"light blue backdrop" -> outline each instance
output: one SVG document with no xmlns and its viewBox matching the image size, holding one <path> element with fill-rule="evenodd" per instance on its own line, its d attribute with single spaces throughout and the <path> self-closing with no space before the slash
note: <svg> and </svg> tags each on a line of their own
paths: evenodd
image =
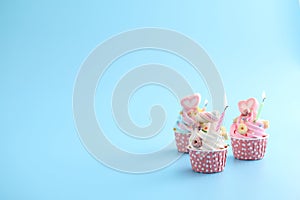
<svg viewBox="0 0 300 200">
<path fill-rule="evenodd" d="M 299 181 L 300 175 L 298 146 L 300 138 L 298 127 L 299 114 L 300 42 L 300 8 L 297 0 L 233 1 L 147 1 L 89 1 L 7 1 L 0 1 L 0 110 L 1 114 L 0 165 L 0 199 L 186 199 L 190 198 L 207 199 L 300 199 Z M 260 99 L 262 90 L 266 91 L 268 97 L 262 114 L 263 118 L 271 120 L 270 137 L 266 157 L 260 161 L 248 162 L 235 160 L 230 150 L 226 167 L 224 172 L 211 175 L 195 174 L 191 169 L 188 155 L 183 156 L 171 166 L 154 173 L 135 175 L 118 172 L 104 166 L 97 161 L 85 150 L 78 137 L 73 119 L 72 106 L 72 95 L 75 79 L 81 64 L 95 47 L 108 38 L 120 32 L 141 27 L 160 27 L 174 30 L 186 35 L 200 44 L 206 51 L 214 62 L 222 77 L 230 106 L 224 124 L 229 128 L 231 121 L 238 113 L 237 101 L 253 96 Z M 157 138 L 142 142 L 126 136 L 116 128 L 109 112 L 101 112 L 109 104 L 96 104 L 97 116 L 111 142 L 131 152 L 152 152 L 162 147 L 173 139 L 172 128 L 180 108 L 176 99 L 166 90 L 157 86 L 148 86 L 138 91 L 132 98 L 130 105 L 130 113 L 134 121 L 141 126 L 149 123 L 148 112 L 151 105 L 155 103 L 162 104 L 168 114 L 168 120 L 165 128 Z M 124 57 L 114 64 L 101 80 L 97 92 L 96 101 L 109 103 L 111 90 L 120 76 L 134 66 L 151 62 L 167 64 L 187 78 L 196 92 L 200 92 L 204 98 L 211 99 L 203 81 L 188 65 L 178 58 L 160 51 L 141 51 Z M 161 91 L 161 99 L 152 98 L 156 91 Z M 100 93 L 107 94 L 102 100 L 99 96 Z"/>
</svg>

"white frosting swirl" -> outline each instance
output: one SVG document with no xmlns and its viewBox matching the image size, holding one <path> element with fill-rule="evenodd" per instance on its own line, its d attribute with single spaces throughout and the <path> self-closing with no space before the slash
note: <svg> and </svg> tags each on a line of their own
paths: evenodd
<svg viewBox="0 0 300 200">
<path fill-rule="evenodd" d="M 221 133 L 221 131 L 216 131 L 217 123 L 220 116 L 221 115 L 217 112 L 215 111 L 211 113 L 207 112 L 206 111 L 204 118 L 206 122 L 204 126 L 208 127 L 207 132 L 206 132 L 201 129 L 200 131 L 196 129 L 193 130 L 189 142 L 189 148 L 193 149 L 202 150 L 218 150 L 223 148 L 227 145 L 225 140 Z M 201 146 L 199 146 L 199 137 L 201 142 Z"/>
</svg>

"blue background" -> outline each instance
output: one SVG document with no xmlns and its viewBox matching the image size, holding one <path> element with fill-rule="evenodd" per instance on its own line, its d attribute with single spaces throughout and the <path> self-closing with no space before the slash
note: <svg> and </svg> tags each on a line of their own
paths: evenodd
<svg viewBox="0 0 300 200">
<path fill-rule="evenodd" d="M 0 110 L 1 114 L 0 165 L 0 199 L 185 199 L 189 198 L 214 199 L 300 199 L 299 182 L 300 178 L 299 167 L 300 163 L 298 149 L 300 135 L 298 130 L 299 116 L 300 41 L 300 6 L 296 0 L 196 1 L 130 1 L 63 1 L 2 1 L 0 3 Z M 230 106 L 224 124 L 228 129 L 231 121 L 238 114 L 237 101 L 253 96 L 259 98 L 263 89 L 268 95 L 261 117 L 271 120 L 270 137 L 266 156 L 263 160 L 250 162 L 235 160 L 230 150 L 224 172 L 210 175 L 196 174 L 191 169 L 188 155 L 183 156 L 170 166 L 154 173 L 134 175 L 115 171 L 102 165 L 89 154 L 80 142 L 73 119 L 72 104 L 72 96 L 74 83 L 81 64 L 93 49 L 108 38 L 118 33 L 140 27 L 159 27 L 175 30 L 193 39 L 203 47 L 212 59 L 221 74 Z M 211 100 L 202 78 L 193 73 L 192 67 L 184 67 L 185 63 L 177 57 L 163 52 L 148 50 L 134 53 L 121 58 L 119 63 L 114 63 L 98 85 L 96 102 L 104 101 L 95 105 L 99 122 L 103 124 L 106 135 L 115 145 L 132 152 L 152 152 L 162 147 L 174 138 L 172 128 L 180 108 L 177 99 L 165 89 L 157 86 L 147 86 L 138 91 L 131 99 L 129 109 L 133 120 L 140 125 L 147 125 L 149 121 L 148 111 L 152 104 L 159 103 L 163 105 L 169 116 L 164 130 L 156 137 L 148 141 L 140 141 L 126 136 L 116 128 L 110 115 L 100 110 L 108 105 L 113 87 L 121 75 L 136 65 L 154 62 L 167 64 L 184 76 L 203 97 Z M 151 98 L 156 91 L 162 92 L 161 99 Z M 103 92 L 107 97 L 100 99 L 99 94 Z"/>
</svg>

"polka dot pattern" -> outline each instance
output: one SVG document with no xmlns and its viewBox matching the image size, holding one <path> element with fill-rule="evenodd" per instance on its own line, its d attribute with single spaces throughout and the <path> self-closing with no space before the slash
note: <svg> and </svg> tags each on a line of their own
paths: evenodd
<svg viewBox="0 0 300 200">
<path fill-rule="evenodd" d="M 189 138 L 191 134 L 187 134 L 175 133 L 175 138 L 178 151 L 183 153 L 187 153 L 190 151 L 188 151 L 187 147 L 189 144 Z"/>
<path fill-rule="evenodd" d="M 195 172 L 208 173 L 214 173 L 223 171 L 225 167 L 227 154 L 227 147 L 226 149 L 217 151 L 208 151 L 194 150 L 190 150 L 189 154 L 190 156 L 190 160 L 192 168 Z"/>
<path fill-rule="evenodd" d="M 231 138 L 231 142 L 234 156 L 236 159 L 245 160 L 258 160 L 263 158 L 266 150 L 267 140 L 267 138 L 247 139 Z"/>
</svg>

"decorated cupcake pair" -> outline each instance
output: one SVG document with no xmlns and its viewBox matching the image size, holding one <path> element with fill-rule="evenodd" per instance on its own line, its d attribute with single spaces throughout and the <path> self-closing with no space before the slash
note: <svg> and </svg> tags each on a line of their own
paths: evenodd
<svg viewBox="0 0 300 200">
<path fill-rule="evenodd" d="M 227 106 L 225 108 L 221 116 L 218 111 L 208 112 L 206 111 L 207 101 L 205 103 L 203 108 L 199 108 L 199 105 L 201 98 L 200 94 L 195 94 L 184 98 L 181 101 L 182 110 L 174 128 L 175 137 L 177 146 L 179 152 L 189 153 L 192 169 L 197 172 L 206 173 L 213 173 L 223 171 L 225 167 L 227 154 L 228 145 L 226 141 L 228 138 L 225 127 L 221 127 Z M 230 130 L 231 141 L 234 155 L 235 158 L 243 160 L 255 160 L 263 158 L 265 152 L 268 135 L 264 131 L 268 126 L 268 122 L 264 120 L 258 120 L 263 103 L 260 105 L 257 113 L 258 104 L 256 99 L 251 98 L 246 101 L 240 101 L 238 105 L 241 112 L 241 115 L 234 120 Z"/>
</svg>

